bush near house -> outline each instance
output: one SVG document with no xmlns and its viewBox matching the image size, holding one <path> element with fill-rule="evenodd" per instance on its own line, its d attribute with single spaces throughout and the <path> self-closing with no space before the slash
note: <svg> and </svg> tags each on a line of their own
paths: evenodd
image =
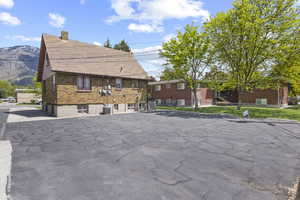
<svg viewBox="0 0 300 200">
<path fill-rule="evenodd" d="M 245 110 L 248 110 L 250 114 L 250 118 L 276 118 L 294 120 L 300 121 L 300 105 L 296 105 L 298 106 L 294 106 L 287 108 L 280 108 L 258 107 L 242 107 L 241 110 L 237 110 L 236 107 L 232 106 L 218 106 L 206 107 L 200 108 L 196 111 L 192 108 L 172 107 L 158 107 L 158 109 L 176 110 L 181 111 L 192 111 L 202 113 L 221 114 L 228 114 L 239 117 L 242 117 Z"/>
</svg>

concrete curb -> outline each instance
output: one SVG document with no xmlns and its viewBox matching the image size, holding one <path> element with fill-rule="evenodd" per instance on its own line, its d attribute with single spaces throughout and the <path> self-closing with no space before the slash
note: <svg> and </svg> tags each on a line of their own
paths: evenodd
<svg viewBox="0 0 300 200">
<path fill-rule="evenodd" d="M 10 194 L 11 176 L 11 168 L 12 150 L 12 146 L 9 140 L 0 140 L 0 200 L 8 200 L 10 199 L 9 192 Z"/>
</svg>

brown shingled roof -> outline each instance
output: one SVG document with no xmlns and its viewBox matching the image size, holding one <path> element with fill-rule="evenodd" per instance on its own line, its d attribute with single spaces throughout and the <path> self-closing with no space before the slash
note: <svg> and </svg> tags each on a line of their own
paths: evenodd
<svg viewBox="0 0 300 200">
<path fill-rule="evenodd" d="M 98 46 L 73 40 L 63 40 L 59 37 L 46 34 L 42 35 L 40 60 L 38 68 L 38 80 L 41 81 L 44 62 L 45 52 L 47 52 L 49 58 L 49 62 L 53 71 L 96 75 L 127 78 L 138 79 L 149 79 L 148 75 L 133 56 L 131 53 Z"/>
</svg>

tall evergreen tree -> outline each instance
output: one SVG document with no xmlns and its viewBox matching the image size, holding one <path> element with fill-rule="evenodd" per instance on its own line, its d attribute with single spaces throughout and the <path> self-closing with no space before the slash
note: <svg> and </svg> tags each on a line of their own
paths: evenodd
<svg viewBox="0 0 300 200">
<path fill-rule="evenodd" d="M 112 48 L 112 45 L 109 39 L 109 38 L 105 41 L 103 46 L 107 48 Z"/>
</svg>

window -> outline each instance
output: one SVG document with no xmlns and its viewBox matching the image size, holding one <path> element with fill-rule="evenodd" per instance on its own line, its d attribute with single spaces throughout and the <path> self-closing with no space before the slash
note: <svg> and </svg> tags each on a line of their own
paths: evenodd
<svg viewBox="0 0 300 200">
<path fill-rule="evenodd" d="M 160 91 L 161 89 L 161 85 L 155 85 L 155 91 Z"/>
<path fill-rule="evenodd" d="M 172 99 L 167 99 L 166 102 L 167 105 L 171 105 L 172 103 Z"/>
<path fill-rule="evenodd" d="M 185 88 L 185 83 L 178 83 L 177 85 L 177 89 L 180 90 L 184 90 Z"/>
<path fill-rule="evenodd" d="M 169 83 L 170 84 L 166 84 L 166 88 L 169 88 L 167 89 L 171 88 L 171 84 Z"/>
<path fill-rule="evenodd" d="M 257 98 L 256 100 L 256 104 L 259 105 L 267 105 L 267 99 L 263 98 Z"/>
<path fill-rule="evenodd" d="M 155 101 L 157 105 L 161 105 L 161 99 L 156 99 L 156 101 Z"/>
<path fill-rule="evenodd" d="M 116 88 L 118 89 L 122 89 L 122 79 L 118 78 L 116 80 Z"/>
<path fill-rule="evenodd" d="M 135 104 L 128 104 L 128 110 L 135 110 Z"/>
<path fill-rule="evenodd" d="M 119 108 L 118 104 L 114 104 L 114 110 L 119 110 Z"/>
<path fill-rule="evenodd" d="M 79 113 L 88 113 L 88 105 L 77 105 L 78 114 Z"/>
<path fill-rule="evenodd" d="M 183 99 L 178 99 L 177 102 L 177 106 L 185 106 L 185 100 Z"/>
<path fill-rule="evenodd" d="M 54 92 L 56 88 L 56 78 L 54 74 L 52 77 L 52 91 Z"/>
<path fill-rule="evenodd" d="M 138 88 L 138 80 L 132 80 L 131 83 L 131 87 L 134 88 Z"/>
<path fill-rule="evenodd" d="M 89 76 L 78 76 L 77 79 L 77 89 L 80 90 L 91 90 L 91 81 Z"/>
</svg>

